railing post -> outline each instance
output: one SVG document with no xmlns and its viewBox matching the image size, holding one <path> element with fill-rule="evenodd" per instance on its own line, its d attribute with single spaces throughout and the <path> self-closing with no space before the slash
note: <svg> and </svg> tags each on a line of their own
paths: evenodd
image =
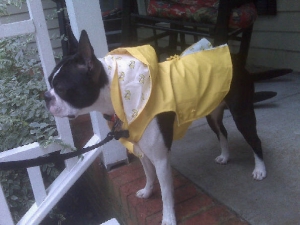
<svg viewBox="0 0 300 225">
<path fill-rule="evenodd" d="M 28 171 L 33 188 L 36 201 L 18 223 L 18 225 L 33 224 L 39 224 L 42 220 L 82 174 L 86 170 L 99 154 L 102 149 L 97 149 L 85 154 L 83 159 L 79 161 L 75 158 L 68 160 L 66 164 L 66 168 L 50 186 L 45 191 L 45 188 L 39 167 L 29 168 Z M 31 19 L 26 21 L 19 22 L 12 24 L 14 30 L 8 30 L 13 28 L 8 25 L 0 25 L 0 31 L 9 31 L 4 34 L 0 32 L 0 37 L 5 37 L 17 35 L 30 32 L 35 33 L 38 49 L 43 68 L 46 81 L 55 65 L 54 57 L 42 7 L 41 0 L 27 0 L 27 4 Z M 92 33 L 91 38 L 95 51 L 98 56 L 102 56 L 107 53 L 107 45 L 102 20 L 100 8 L 98 0 L 90 0 L 88 5 L 85 1 L 77 0 L 66 0 L 77 9 L 77 11 L 70 12 L 79 17 L 72 21 L 79 24 L 74 25 L 77 29 L 77 38 L 79 33 L 79 29 L 87 29 L 89 33 Z M 1 153 L 1 159 L 8 160 L 21 160 L 47 154 L 47 149 L 41 149 L 37 142 L 29 145 L 10 150 L 6 153 Z M 14 223 L 1 186 L 0 184 L 0 225 L 13 225 Z M 64 142 L 73 145 L 73 140 L 68 120 L 66 119 L 56 119 L 57 128 L 60 136 Z M 95 135 L 90 140 L 86 146 L 92 145 L 100 141 L 100 133 L 103 132 L 102 127 L 106 128 L 107 125 L 99 126 L 102 116 L 98 113 L 92 113 L 94 131 Z M 114 150 L 118 158 L 113 162 L 118 162 L 119 156 L 127 158 L 125 147 L 112 147 L 113 149 L 106 146 L 108 151 Z M 22 27 L 21 32 L 17 29 Z M 24 155 L 25 150 L 27 155 Z"/>
<path fill-rule="evenodd" d="M 41 1 L 39 0 L 27 0 L 27 4 L 30 16 L 31 20 L 32 19 L 36 29 L 35 32 L 35 37 L 38 49 L 39 54 L 41 61 L 45 79 L 48 89 L 50 88 L 48 81 L 48 77 L 51 73 L 56 64 L 54 58 L 53 52 L 47 27 Z M 60 136 L 64 142 L 73 146 L 74 145 L 71 131 L 68 119 L 64 118 L 63 119 L 59 118 L 55 118 L 57 126 L 58 131 Z M 71 159 L 66 161 L 67 168 L 71 168 L 75 164 L 77 160 L 76 159 Z"/>
<path fill-rule="evenodd" d="M 98 57 L 102 57 L 106 55 L 108 51 L 107 42 L 104 29 L 99 1 L 100 0 L 89 0 L 89 4 L 86 4 L 86 2 L 81 0 L 66 0 L 66 4 L 70 21 L 74 35 L 78 40 L 81 30 L 85 29 L 88 34 L 96 55 Z M 110 142 L 103 146 L 102 159 L 105 165 L 108 169 L 112 166 L 121 162 L 127 162 L 127 155 L 126 150 L 119 142 L 113 141 L 115 142 Z M 94 133 L 103 139 L 109 131 L 108 127 L 106 123 L 101 114 L 97 112 L 93 112 L 91 115 Z"/>
<path fill-rule="evenodd" d="M 6 200 L 1 184 L 0 185 L 0 215 L 1 213 L 0 220 L 0 225 L 14 225 L 14 223 L 8 206 Z"/>
<path fill-rule="evenodd" d="M 44 200 L 47 196 L 46 190 L 44 184 L 43 179 L 40 168 L 38 165 L 37 167 L 35 167 L 27 168 L 28 176 L 29 174 L 30 181 L 32 188 L 35 200 L 37 205 L 39 206 Z"/>
</svg>

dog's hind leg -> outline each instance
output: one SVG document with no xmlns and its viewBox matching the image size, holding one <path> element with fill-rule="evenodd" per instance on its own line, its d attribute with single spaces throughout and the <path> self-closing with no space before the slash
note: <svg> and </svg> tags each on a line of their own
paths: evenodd
<svg viewBox="0 0 300 225">
<path fill-rule="evenodd" d="M 230 90 L 226 97 L 225 96 L 225 101 L 232 115 L 236 125 L 238 129 L 241 133 L 249 145 L 252 147 L 254 155 L 255 161 L 255 167 L 252 174 L 255 180 L 263 180 L 266 176 L 266 170 L 265 165 L 263 160 L 263 156 L 261 142 L 257 134 L 256 123 L 256 119 L 253 102 L 254 98 L 254 84 L 251 76 L 241 65 L 233 56 L 233 63 L 234 67 L 233 74 L 233 78 L 231 84 Z"/>
<path fill-rule="evenodd" d="M 256 119 L 254 110 L 253 105 L 247 108 L 247 110 L 244 110 L 243 107 L 239 108 L 240 109 L 235 109 L 234 106 L 232 107 L 229 106 L 231 112 L 234 120 L 239 131 L 240 131 L 247 142 L 252 148 L 254 153 L 255 163 L 255 167 L 252 174 L 254 179 L 257 180 L 261 180 L 265 178 L 266 176 L 266 170 L 265 165 L 263 159 L 263 154 L 262 150 L 261 141 L 258 136 L 257 134 L 256 123 Z"/>
<path fill-rule="evenodd" d="M 259 180 L 263 180 L 266 176 L 266 170 L 265 165 L 263 159 L 263 154 L 262 149 L 261 142 L 257 134 L 256 125 L 256 120 L 254 110 L 253 111 L 243 115 L 233 115 L 233 118 L 237 126 L 237 127 L 253 150 L 254 154 L 255 162 L 255 166 L 254 170 L 252 174 L 254 179 Z"/>
<path fill-rule="evenodd" d="M 225 107 L 226 107 L 224 102 L 222 102 L 212 113 L 207 116 L 206 117 L 208 123 L 210 127 L 214 132 L 216 134 L 220 144 L 221 150 L 221 154 L 217 157 L 215 159 L 216 162 L 220 164 L 225 164 L 228 162 L 229 156 L 229 152 L 227 136 L 227 132 L 224 126 L 222 121 L 223 119 L 223 114 Z"/>
</svg>

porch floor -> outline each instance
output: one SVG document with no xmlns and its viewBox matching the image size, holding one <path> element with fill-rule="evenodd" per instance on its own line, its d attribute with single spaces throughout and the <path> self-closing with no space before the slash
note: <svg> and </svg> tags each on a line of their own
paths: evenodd
<svg viewBox="0 0 300 225">
<path fill-rule="evenodd" d="M 130 163 L 119 167 L 107 172 L 105 168 L 96 163 L 92 166 L 97 175 L 101 174 L 96 182 L 99 189 L 100 196 L 97 197 L 98 201 L 102 202 L 102 207 L 106 207 L 106 209 L 100 209 L 105 211 L 106 217 L 116 217 L 121 225 L 157 225 L 161 224 L 162 214 L 162 205 L 161 194 L 158 182 L 156 182 L 152 196 L 147 199 L 139 199 L 134 194 L 145 185 L 145 177 L 142 166 L 139 160 L 134 157 L 130 157 Z M 173 173 L 175 193 L 175 208 L 178 225 L 241 225 L 247 225 L 248 223 L 228 208 L 200 189 L 176 170 L 173 168 Z"/>
<path fill-rule="evenodd" d="M 161 224 L 162 214 L 162 204 L 160 188 L 157 180 L 153 192 L 149 199 L 139 199 L 134 194 L 145 185 L 145 175 L 141 164 L 138 158 L 129 154 L 129 163 L 125 165 L 121 165 L 108 172 L 102 164 L 100 158 L 97 159 L 81 178 L 80 186 L 91 205 L 95 214 L 104 221 L 111 218 L 117 218 L 118 222 L 123 225 L 157 225 Z M 198 187 L 183 175 L 173 168 L 173 176 L 175 204 L 175 208 L 178 225 L 249 225 L 246 221 L 234 212 Z M 92 133 L 91 126 L 88 117 L 84 116 L 71 123 L 76 146 L 81 147 L 88 140 Z"/>
<path fill-rule="evenodd" d="M 276 224 L 299 224 L 300 220 L 299 201 L 298 202 L 300 181 L 299 172 L 299 141 L 300 77 L 298 72 L 294 73 L 268 81 L 264 81 L 256 84 L 256 91 L 277 91 L 277 96 L 264 102 L 255 104 L 258 124 L 258 133 L 263 143 L 264 153 L 268 175 L 266 179 L 260 182 L 252 180 L 251 175 L 254 165 L 251 149 L 237 130 L 227 110 L 224 116 L 224 122 L 229 134 L 229 142 L 232 153 L 230 162 L 225 166 L 214 163 L 214 158 L 219 154 L 219 147 L 216 137 L 203 119 L 195 122 L 182 140 L 175 142 L 172 148 L 172 162 L 175 191 L 175 209 L 179 225 L 202 225 L 219 224 L 226 225 L 253 224 L 257 225 Z M 139 160 L 130 155 L 130 163 L 119 167 L 107 172 L 105 168 L 99 165 L 100 159 L 92 165 L 84 176 L 88 199 L 98 208 L 98 212 L 102 211 L 108 219 L 115 216 L 122 225 L 151 225 L 160 224 L 162 216 L 162 204 L 159 186 L 157 182 L 153 195 L 148 199 L 138 199 L 135 195 L 136 191 L 144 187 L 145 177 Z M 81 138 L 84 129 L 80 129 Z"/>
</svg>

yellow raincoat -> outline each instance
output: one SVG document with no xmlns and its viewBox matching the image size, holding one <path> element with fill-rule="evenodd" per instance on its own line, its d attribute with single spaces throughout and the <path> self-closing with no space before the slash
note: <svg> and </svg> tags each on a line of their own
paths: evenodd
<svg viewBox="0 0 300 225">
<path fill-rule="evenodd" d="M 179 139 L 184 135 L 188 127 L 192 121 L 205 116 L 212 112 L 224 98 L 229 90 L 232 77 L 232 66 L 229 48 L 225 45 L 196 52 L 183 56 L 174 56 L 170 60 L 158 63 L 155 51 L 150 45 L 130 48 L 120 48 L 111 52 L 105 57 L 111 61 L 106 64 L 112 78 L 111 91 L 111 97 L 114 109 L 116 114 L 123 123 L 123 129 L 128 129 L 130 134 L 130 138 L 120 140 L 130 152 L 134 152 L 133 144 L 139 140 L 150 121 L 159 113 L 172 111 L 176 113 L 176 119 L 174 125 L 174 139 Z M 122 88 L 121 86 L 128 73 L 138 65 L 142 66 L 140 71 L 132 73 L 138 77 L 130 92 L 130 87 Z M 133 95 L 133 91 L 137 95 L 136 91 L 139 84 L 143 85 L 147 83 L 148 87 L 140 91 L 148 94 L 141 93 L 137 99 L 143 99 L 142 103 L 135 104 L 135 109 L 128 107 L 124 107 Z M 124 68 L 117 65 L 126 62 L 129 69 L 124 72 Z M 135 78 L 129 77 L 127 83 L 129 87 Z M 129 57 L 127 59 L 122 60 L 123 56 Z M 131 115 L 127 115 L 129 111 L 132 111 Z"/>
</svg>

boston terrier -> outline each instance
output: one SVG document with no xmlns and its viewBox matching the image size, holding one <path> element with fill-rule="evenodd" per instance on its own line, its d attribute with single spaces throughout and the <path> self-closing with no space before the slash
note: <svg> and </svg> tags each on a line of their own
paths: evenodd
<svg viewBox="0 0 300 225">
<path fill-rule="evenodd" d="M 80 37 L 76 52 L 66 57 L 58 63 L 49 77 L 49 82 L 51 89 L 44 94 L 46 105 L 48 109 L 54 116 L 59 117 L 75 118 L 79 115 L 94 111 L 98 111 L 106 115 L 114 115 L 115 111 L 111 96 L 111 87 L 112 79 L 107 73 L 103 59 L 99 59 L 95 56 L 86 31 L 82 31 Z M 230 110 L 237 127 L 253 150 L 255 162 L 255 166 L 252 175 L 255 180 L 263 180 L 266 176 L 266 171 L 263 156 L 261 142 L 257 134 L 256 125 L 256 120 L 253 103 L 254 91 L 254 85 L 249 73 L 239 65 L 238 59 L 232 57 L 233 74 L 229 92 L 223 100 L 206 118 L 209 125 L 218 138 L 221 148 L 221 153 L 215 160 L 217 163 L 226 164 L 229 158 L 229 154 L 227 138 L 227 132 L 222 122 L 223 112 L 226 107 Z M 146 186 L 137 192 L 136 196 L 140 198 L 147 198 L 151 195 L 156 177 L 158 178 L 162 193 L 163 209 L 162 225 L 175 225 L 176 221 L 174 209 L 173 188 L 173 184 L 170 160 L 170 150 L 173 139 L 173 128 L 176 115 L 172 112 L 164 112 L 155 116 L 148 124 L 141 137 L 134 145 L 137 150 L 142 153 L 141 161 L 146 175 Z"/>
</svg>

